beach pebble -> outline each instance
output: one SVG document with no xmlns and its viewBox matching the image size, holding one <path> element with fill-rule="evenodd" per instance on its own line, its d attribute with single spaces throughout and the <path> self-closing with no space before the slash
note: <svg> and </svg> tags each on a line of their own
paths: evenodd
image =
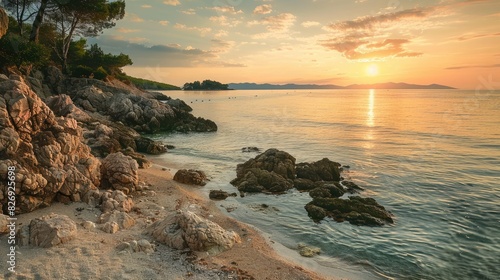
<svg viewBox="0 0 500 280">
<path fill-rule="evenodd" d="M 85 221 L 81 224 L 83 228 L 84 226 L 84 228 L 89 230 L 94 229 L 96 228 L 96 224 L 94 222 L 90 221 Z"/>
</svg>

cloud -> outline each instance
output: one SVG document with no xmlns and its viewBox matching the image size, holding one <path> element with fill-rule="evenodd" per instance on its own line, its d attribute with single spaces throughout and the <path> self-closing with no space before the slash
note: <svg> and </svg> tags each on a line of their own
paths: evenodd
<svg viewBox="0 0 500 280">
<path fill-rule="evenodd" d="M 366 16 L 357 18 L 353 20 L 344 21 L 331 24 L 326 27 L 333 30 L 345 31 L 350 30 L 361 30 L 372 29 L 379 25 L 385 24 L 389 24 L 402 21 L 408 19 L 414 19 L 425 18 L 434 10 L 431 6 L 430 8 L 417 8 L 400 11 L 392 13 L 385 14 L 373 16 Z"/>
<path fill-rule="evenodd" d="M 97 38 L 93 38 L 92 41 L 96 41 L 106 52 L 117 53 L 123 52 L 128 54 L 131 58 L 133 62 L 133 66 L 140 67 L 229 67 L 246 67 L 242 64 L 229 62 L 219 60 L 217 52 L 204 50 L 190 47 L 184 48 L 177 44 L 159 45 L 148 46 L 144 44 L 135 42 L 131 42 L 122 38 L 116 37 L 112 37 L 103 35 Z M 218 41 L 213 43 L 219 45 L 222 49 L 225 45 L 226 50 L 230 46 L 231 42 Z"/>
<path fill-rule="evenodd" d="M 474 34 L 464 35 L 457 38 L 458 41 L 464 41 L 483 38 L 489 37 L 493 37 L 500 36 L 500 33 L 491 33 L 489 34 Z"/>
<path fill-rule="evenodd" d="M 121 28 L 117 28 L 116 31 L 120 33 L 131 33 L 141 31 L 138 29 L 133 29 Z"/>
<path fill-rule="evenodd" d="M 183 24 L 177 23 L 174 26 L 174 28 L 185 30 L 195 31 L 200 32 L 202 36 L 204 36 L 208 33 L 210 33 L 212 29 L 209 27 L 190 27 Z"/>
<path fill-rule="evenodd" d="M 478 68 L 499 68 L 500 66 L 500 64 L 493 64 L 489 65 L 467 65 L 463 66 L 449 67 L 445 68 L 445 70 L 457 70 L 461 69 Z"/>
<path fill-rule="evenodd" d="M 141 5 L 141 8 L 152 8 L 152 6 L 150 5 L 145 4 L 147 5 Z"/>
<path fill-rule="evenodd" d="M 144 22 L 144 19 L 140 18 L 138 15 L 131 13 L 127 13 L 125 17 L 129 20 L 133 22 Z"/>
<path fill-rule="evenodd" d="M 229 33 L 225 30 L 219 30 L 218 32 L 213 35 L 217 38 L 224 37 L 225 37 L 229 35 Z"/>
<path fill-rule="evenodd" d="M 225 16 L 223 15 L 219 15 L 221 16 L 213 16 L 209 18 L 209 20 L 222 26 L 228 26 L 233 27 L 241 23 L 241 21 L 232 19 L 234 20 L 229 19 Z"/>
<path fill-rule="evenodd" d="M 255 24 L 265 25 L 268 31 L 285 31 L 289 29 L 294 23 L 297 17 L 292 14 L 288 13 L 284 13 L 274 16 L 270 16 L 266 17 L 259 21 L 254 21 L 249 23 L 252 24 L 250 25 Z"/>
<path fill-rule="evenodd" d="M 234 47 L 235 43 L 234 41 L 228 41 L 217 39 L 213 39 L 211 40 L 212 44 L 212 50 L 216 52 L 223 53 L 227 52 Z"/>
<path fill-rule="evenodd" d="M 349 41 L 330 40 L 322 43 L 323 46 L 331 50 L 335 50 L 343 54 L 347 58 L 353 60 L 370 60 L 391 57 L 414 57 L 422 55 L 422 53 L 416 52 L 412 52 L 405 50 L 404 45 L 410 42 L 408 39 L 386 39 L 382 41 L 373 42 L 366 40 L 347 40 Z"/>
<path fill-rule="evenodd" d="M 159 21 L 158 23 L 164 26 L 167 26 L 169 23 L 169 21 L 165 20 L 161 20 L 163 21 Z"/>
<path fill-rule="evenodd" d="M 332 23 L 324 27 L 323 29 L 330 32 L 327 39 L 320 40 L 319 44 L 328 49 L 338 51 L 345 57 L 352 60 L 378 60 L 391 57 L 416 57 L 422 55 L 423 53 L 406 49 L 411 42 L 411 39 L 420 35 L 424 29 L 431 28 L 440 24 L 436 21 L 430 22 L 429 19 L 442 16 L 443 7 L 433 7 L 415 8 L 389 13 L 359 17 L 353 20 L 349 20 Z"/>
<path fill-rule="evenodd" d="M 241 10 L 236 10 L 234 6 L 215 6 L 213 7 L 206 7 L 206 9 L 213 10 L 220 13 L 238 14 L 240 14 L 244 12 Z"/>
<path fill-rule="evenodd" d="M 320 24 L 319 22 L 313 21 L 306 21 L 301 23 L 302 26 L 307 28 L 315 26 L 319 26 Z"/>
<path fill-rule="evenodd" d="M 195 9 L 191 8 L 190 9 L 182 11 L 182 13 L 186 14 L 187 15 L 195 15 L 196 13 Z"/>
<path fill-rule="evenodd" d="M 167 5 L 174 6 L 175 6 L 182 4 L 178 1 L 180 0 L 164 0 L 163 3 Z"/>
<path fill-rule="evenodd" d="M 268 14 L 272 12 L 272 5 L 268 4 L 264 4 L 256 7 L 253 12 L 255 14 Z"/>
</svg>

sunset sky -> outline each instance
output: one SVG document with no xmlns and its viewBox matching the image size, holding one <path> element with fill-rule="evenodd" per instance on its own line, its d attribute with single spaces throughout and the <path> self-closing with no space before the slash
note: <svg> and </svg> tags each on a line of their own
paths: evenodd
<svg viewBox="0 0 500 280">
<path fill-rule="evenodd" d="M 401 82 L 421 84 L 437 83 L 464 89 L 475 89 L 486 81 L 500 82 L 500 0 L 282 0 L 154 0 L 148 1 L 126 0 L 126 16 L 112 29 L 107 30 L 99 37 L 88 41 L 96 42 L 107 52 L 128 54 L 134 60 L 134 65 L 124 68 L 127 74 L 181 86 L 186 82 L 197 80 L 211 79 L 226 83 L 235 82 L 321 84 L 349 85 L 354 83 Z"/>
</svg>

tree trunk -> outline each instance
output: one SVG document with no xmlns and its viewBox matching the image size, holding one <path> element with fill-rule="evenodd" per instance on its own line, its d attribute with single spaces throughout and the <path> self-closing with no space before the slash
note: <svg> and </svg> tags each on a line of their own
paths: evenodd
<svg viewBox="0 0 500 280">
<path fill-rule="evenodd" d="M 33 23 L 31 32 L 30 37 L 30 41 L 38 43 L 39 37 L 39 30 L 42 23 L 45 12 L 46 7 L 49 0 L 41 0 L 41 2 L 40 7 Z"/>
</svg>

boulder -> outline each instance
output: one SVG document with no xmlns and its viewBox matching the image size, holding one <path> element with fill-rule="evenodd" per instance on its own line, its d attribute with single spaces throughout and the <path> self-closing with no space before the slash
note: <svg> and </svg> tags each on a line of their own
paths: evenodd
<svg viewBox="0 0 500 280">
<path fill-rule="evenodd" d="M 140 137 L 142 138 L 137 138 L 135 141 L 137 147 L 137 151 L 140 152 L 155 155 L 161 154 L 167 152 L 167 148 L 166 147 L 163 143 L 149 139 L 150 138 Z"/>
<path fill-rule="evenodd" d="M 121 230 L 126 229 L 128 229 L 135 225 L 135 220 L 129 215 L 127 213 L 114 210 L 114 211 L 101 214 L 97 222 L 99 224 L 113 223 L 113 222 L 117 224 Z"/>
<path fill-rule="evenodd" d="M 314 198 L 312 202 L 308 203 L 305 208 L 309 215 L 314 220 L 318 221 L 328 215 L 338 222 L 346 220 L 355 225 L 379 226 L 393 223 L 392 214 L 379 204 L 372 198 L 362 198 L 358 196 L 352 196 L 348 199 L 330 198 L 318 197 Z"/>
<path fill-rule="evenodd" d="M 232 196 L 236 197 L 238 195 L 235 193 L 231 193 L 231 194 L 227 192 L 220 190 L 210 190 L 209 197 L 210 199 L 215 200 L 225 200 L 227 197 Z"/>
<path fill-rule="evenodd" d="M 51 214 L 31 220 L 29 227 L 29 244 L 46 248 L 55 246 L 70 241 L 76 236 L 77 230 L 77 226 L 75 222 L 66 215 Z"/>
<path fill-rule="evenodd" d="M 1 9 L 0 7 L 0 38 L 7 33 L 9 22 L 8 16 L 2 7 Z"/>
<path fill-rule="evenodd" d="M 247 169 L 247 173 L 243 176 L 235 179 L 230 183 L 237 187 L 239 191 L 248 192 L 261 192 L 278 193 L 282 193 L 292 188 L 293 186 L 293 181 L 285 178 L 279 175 L 274 172 L 270 172 L 266 170 L 255 168 L 250 168 L 252 169 Z"/>
<path fill-rule="evenodd" d="M 119 190 L 115 190 L 113 191 L 109 190 L 105 192 L 100 196 L 100 208 L 103 213 L 112 212 L 116 210 L 122 212 L 130 212 L 134 205 L 133 200 L 129 197 L 123 192 Z"/>
<path fill-rule="evenodd" d="M 3 94 L 0 98 L 0 176 L 2 180 L 6 179 L 8 167 L 15 168 L 16 177 L 15 181 L 18 189 L 16 213 L 24 213 L 32 211 L 42 206 L 48 206 L 58 194 L 64 195 L 76 201 L 88 191 L 96 189 L 100 182 L 100 162 L 91 154 L 88 146 L 83 143 L 82 129 L 78 125 L 75 119 L 68 117 L 56 117 L 52 110 L 33 92 L 20 76 L 11 75 L 11 79 L 0 82 L 0 90 Z M 0 185 L 0 193 L 5 193 L 6 185 Z M 3 194 L 0 198 L 0 204 L 6 203 Z"/>
<path fill-rule="evenodd" d="M 148 228 L 147 232 L 152 235 L 155 240 L 168 246 L 178 249 L 183 249 L 188 248 L 195 251 L 206 251 L 210 253 L 217 253 L 231 248 L 236 243 L 241 242 L 238 234 L 232 231 L 227 231 L 215 223 L 199 216 L 192 212 L 179 210 L 175 213 L 170 215 L 162 221 L 158 221 L 154 223 Z"/>
<path fill-rule="evenodd" d="M 150 168 L 152 165 L 152 163 L 143 155 L 134 151 L 131 147 L 128 148 L 120 151 L 126 156 L 128 156 L 134 159 L 137 163 L 139 168 L 144 169 Z"/>
<path fill-rule="evenodd" d="M 301 163 L 297 164 L 296 169 L 297 178 L 308 179 L 314 181 L 340 181 L 340 164 L 336 162 L 330 161 L 327 157 L 319 161 L 311 163 Z"/>
<path fill-rule="evenodd" d="M 203 171 L 190 169 L 189 170 L 183 169 L 181 169 L 176 172 L 173 179 L 178 182 L 180 183 L 192 185 L 197 185 L 204 186 L 206 183 L 207 178 L 204 172 Z"/>
<path fill-rule="evenodd" d="M 317 187 L 313 181 L 308 179 L 300 178 L 298 178 L 293 181 L 294 185 L 295 188 L 300 191 L 308 191 L 313 189 Z"/>
<path fill-rule="evenodd" d="M 138 184 L 138 165 L 136 161 L 130 157 L 119 152 L 108 155 L 105 159 L 102 160 L 101 173 L 102 178 L 101 183 L 101 188 L 112 188 L 116 190 L 120 190 L 127 194 L 134 191 Z"/>
<path fill-rule="evenodd" d="M 342 185 L 341 185 L 337 182 L 331 182 L 319 181 L 314 183 L 315 188 L 310 191 L 309 194 L 312 198 L 319 197 L 336 197 L 336 198 L 340 197 L 345 194 L 345 191 Z"/>
<path fill-rule="evenodd" d="M 275 149 L 268 149 L 263 153 L 248 161 L 242 164 L 237 164 L 237 177 L 239 178 L 244 176 L 250 168 L 251 169 L 256 168 L 272 172 L 283 177 L 284 178 L 293 180 L 295 177 L 295 158 L 286 152 Z"/>
<path fill-rule="evenodd" d="M 309 246 L 303 243 L 299 243 L 297 247 L 298 247 L 300 255 L 304 257 L 312 257 L 321 253 L 321 249 L 317 247 Z"/>
</svg>

